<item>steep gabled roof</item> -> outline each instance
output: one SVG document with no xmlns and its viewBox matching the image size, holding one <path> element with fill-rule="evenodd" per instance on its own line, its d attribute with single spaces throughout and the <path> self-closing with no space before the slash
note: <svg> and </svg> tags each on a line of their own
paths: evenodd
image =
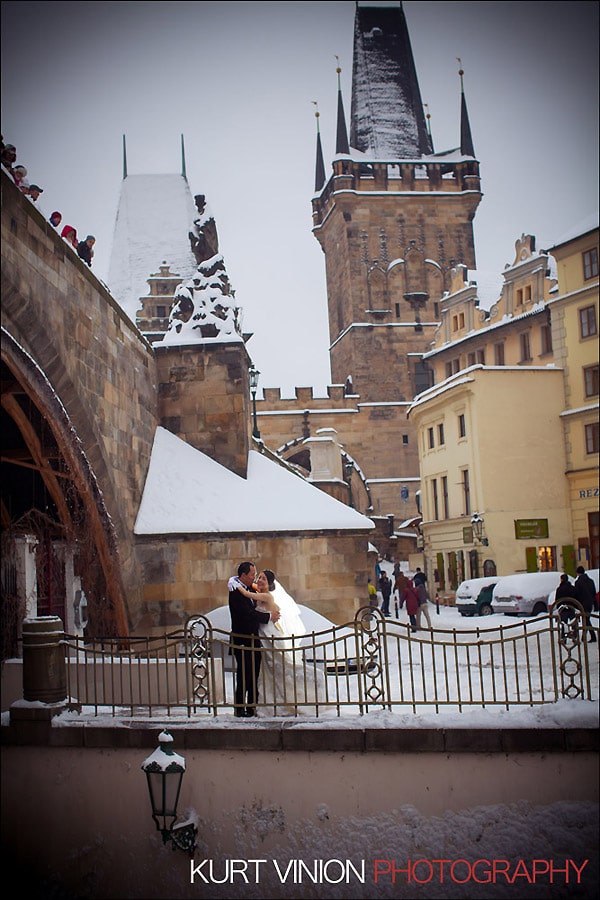
<svg viewBox="0 0 600 900">
<path fill-rule="evenodd" d="M 350 145 L 373 158 L 402 159 L 416 159 L 433 151 L 428 133 L 407 26 L 402 7 L 363 7 L 357 5 L 355 20 Z"/>
</svg>

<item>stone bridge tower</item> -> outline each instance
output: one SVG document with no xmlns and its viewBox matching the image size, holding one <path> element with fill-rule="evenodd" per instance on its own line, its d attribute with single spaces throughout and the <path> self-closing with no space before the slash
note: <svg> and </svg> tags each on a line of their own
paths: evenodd
<svg viewBox="0 0 600 900">
<path fill-rule="evenodd" d="M 362 7 L 357 3 L 355 20 L 350 137 L 348 141 L 338 67 L 338 112 L 336 148 L 332 174 L 326 181 L 320 138 L 318 133 L 315 191 L 313 199 L 313 231 L 325 254 L 330 334 L 330 358 L 333 384 L 344 384 L 348 393 L 360 395 L 361 401 L 388 402 L 409 400 L 432 382 L 421 356 L 429 348 L 440 317 L 439 301 L 449 286 L 450 270 L 459 263 L 474 270 L 475 258 L 472 222 L 481 197 L 478 163 L 475 158 L 461 78 L 461 147 L 436 154 L 424 112 L 403 7 Z"/>
</svg>

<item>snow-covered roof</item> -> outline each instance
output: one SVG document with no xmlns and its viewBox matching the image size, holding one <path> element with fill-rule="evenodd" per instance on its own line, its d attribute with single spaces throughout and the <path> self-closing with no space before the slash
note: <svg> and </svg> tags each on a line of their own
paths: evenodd
<svg viewBox="0 0 600 900">
<path fill-rule="evenodd" d="M 163 260 L 169 264 L 171 271 L 186 279 L 195 271 L 197 263 L 192 252 L 188 235 L 197 214 L 187 180 L 180 174 L 147 174 L 143 175 L 129 175 L 123 180 L 116 220 L 107 282 L 111 292 L 134 323 L 139 298 L 148 294 L 147 278 L 158 271 Z"/>
<path fill-rule="evenodd" d="M 241 477 L 163 428 L 159 426 L 156 431 L 147 478 L 134 530 L 137 535 L 196 533 L 217 533 L 341 530 L 371 530 L 375 527 L 372 521 L 256 451 L 250 451 L 248 458 L 247 479 Z"/>
</svg>

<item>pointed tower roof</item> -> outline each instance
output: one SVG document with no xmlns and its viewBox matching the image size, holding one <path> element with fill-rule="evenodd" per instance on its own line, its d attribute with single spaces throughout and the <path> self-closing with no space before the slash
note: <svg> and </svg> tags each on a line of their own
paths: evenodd
<svg viewBox="0 0 600 900">
<path fill-rule="evenodd" d="M 316 161 L 315 176 L 315 192 L 319 192 L 325 184 L 325 168 L 320 133 L 319 120 L 320 114 L 317 107 L 315 115 L 317 126 Z M 317 106 L 316 100 L 312 102 Z"/>
<path fill-rule="evenodd" d="M 406 21 L 402 7 L 362 7 L 357 3 L 355 18 L 350 145 L 373 158 L 386 159 L 415 159 L 432 152 L 431 142 L 428 134 Z"/>
<path fill-rule="evenodd" d="M 460 149 L 462 155 L 467 156 L 475 157 L 475 153 L 473 143 L 464 90 L 463 76 L 464 72 L 460 59 L 458 59 L 459 65 L 459 73 L 461 85 L 461 112 L 460 135 Z"/>
<path fill-rule="evenodd" d="M 183 175 L 168 174 L 156 175 L 134 175 L 128 174 L 122 182 L 113 240 L 107 283 L 113 295 L 134 323 L 136 311 L 140 306 L 139 298 L 147 294 L 147 278 L 157 271 L 163 259 L 170 265 L 171 271 L 179 273 L 184 281 L 196 270 L 197 264 L 190 245 L 189 234 L 197 214 L 187 180 Z"/>
<path fill-rule="evenodd" d="M 339 59 L 337 56 L 338 64 L 336 71 L 338 78 L 338 96 L 337 119 L 336 146 L 336 155 L 348 155 L 350 152 L 343 102 L 341 86 L 341 69 L 339 65 Z"/>
</svg>

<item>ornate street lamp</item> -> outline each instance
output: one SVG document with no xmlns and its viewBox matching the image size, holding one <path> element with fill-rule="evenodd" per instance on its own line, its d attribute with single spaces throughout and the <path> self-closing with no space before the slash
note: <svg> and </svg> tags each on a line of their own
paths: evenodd
<svg viewBox="0 0 600 900">
<path fill-rule="evenodd" d="M 488 546 L 488 539 L 483 537 L 484 524 L 484 520 L 477 511 L 475 512 L 471 519 L 471 524 L 476 540 L 484 546 Z"/>
<path fill-rule="evenodd" d="M 159 746 L 144 762 L 141 767 L 146 774 L 152 810 L 152 816 L 157 828 L 161 833 L 164 845 L 171 839 L 174 848 L 178 848 L 192 854 L 196 846 L 197 826 L 190 822 L 174 826 L 177 816 L 177 809 L 183 776 L 186 766 L 184 758 L 173 751 L 173 736 L 166 729 L 159 734 Z"/>
<path fill-rule="evenodd" d="M 256 394 L 260 373 L 252 363 L 249 369 L 249 383 L 252 396 L 253 408 L 253 430 L 252 434 L 254 438 L 260 439 L 261 437 L 257 422 L 256 403 Z"/>
</svg>

